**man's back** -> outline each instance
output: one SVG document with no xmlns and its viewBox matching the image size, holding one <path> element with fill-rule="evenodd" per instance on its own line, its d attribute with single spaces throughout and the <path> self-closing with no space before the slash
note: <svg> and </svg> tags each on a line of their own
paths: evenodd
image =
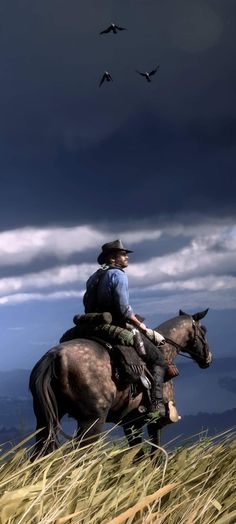
<svg viewBox="0 0 236 524">
<path fill-rule="evenodd" d="M 86 292 L 84 296 L 85 313 L 96 312 L 101 312 L 108 311 L 112 314 L 113 318 L 116 322 L 119 322 L 129 315 L 132 310 L 129 304 L 128 279 L 126 274 L 121 268 L 115 267 L 110 267 L 98 270 L 89 278 L 86 284 Z"/>
</svg>

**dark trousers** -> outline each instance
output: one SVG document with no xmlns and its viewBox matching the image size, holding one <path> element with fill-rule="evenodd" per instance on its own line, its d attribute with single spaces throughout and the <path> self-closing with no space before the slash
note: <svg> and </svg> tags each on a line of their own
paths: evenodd
<svg viewBox="0 0 236 524">
<path fill-rule="evenodd" d="M 152 343 L 152 342 L 145 334 L 141 333 L 145 348 L 146 352 L 146 355 L 145 360 L 149 366 L 153 367 L 154 366 L 159 366 L 163 368 L 165 371 L 167 368 L 167 364 L 165 359 L 163 350 L 160 348 L 163 346 L 159 347 L 158 347 Z"/>
</svg>

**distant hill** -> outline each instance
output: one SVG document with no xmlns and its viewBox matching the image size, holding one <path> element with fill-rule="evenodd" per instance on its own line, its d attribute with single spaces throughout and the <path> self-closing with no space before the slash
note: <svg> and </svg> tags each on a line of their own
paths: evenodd
<svg viewBox="0 0 236 524">
<path fill-rule="evenodd" d="M 30 371 L 23 369 L 13 369 L 15 370 L 4 371 L 0 371 L 0 397 L 22 398 L 26 398 L 28 395 L 28 386 Z M 0 422 L 1 425 L 1 419 Z"/>
<path fill-rule="evenodd" d="M 185 439 L 194 435 L 197 435 L 201 432 L 207 436 L 213 436 L 230 428 L 236 429 L 236 409 L 232 409 L 221 413 L 208 413 L 200 412 L 195 415 L 189 415 L 185 416 L 177 423 L 167 426 L 163 431 L 162 441 L 166 443 L 172 439 L 177 438 L 176 442 L 181 442 Z M 198 435 L 195 439 L 199 439 Z"/>
<path fill-rule="evenodd" d="M 192 442 L 197 441 L 201 438 L 213 436 L 232 428 L 236 429 L 236 409 L 232 409 L 219 414 L 200 413 L 194 416 L 184 416 L 180 422 L 167 426 L 162 432 L 161 439 L 161 443 L 171 448 L 176 447 L 184 443 L 188 438 Z M 0 447 L 4 442 L 14 445 L 35 431 L 35 419 L 32 411 L 20 422 L 16 417 L 11 420 L 12 425 L 7 427 L 0 426 Z M 74 423 L 67 418 L 63 425 L 63 430 L 72 436 L 74 429 Z M 114 432 L 114 436 L 122 436 L 123 432 L 121 428 L 115 428 Z M 144 431 L 144 437 L 147 436 Z"/>
<path fill-rule="evenodd" d="M 34 427 L 35 420 L 33 411 L 32 400 L 31 398 L 18 398 L 4 397 L 0 397 L 0 428 L 2 427 L 7 429 L 13 426 L 19 428 L 30 428 Z"/>
<path fill-rule="evenodd" d="M 202 370 L 203 373 L 207 373 L 207 376 L 212 375 L 220 375 L 232 372 L 232 371 L 236 371 L 236 357 L 216 358 L 216 360 L 213 356 L 213 360 L 211 366 L 206 370 Z M 178 361 L 177 365 L 181 373 L 185 373 L 189 371 L 191 374 L 191 376 L 199 374 L 199 367 L 190 360 L 187 361 L 187 359 L 180 356 L 178 356 L 177 361 Z"/>
</svg>

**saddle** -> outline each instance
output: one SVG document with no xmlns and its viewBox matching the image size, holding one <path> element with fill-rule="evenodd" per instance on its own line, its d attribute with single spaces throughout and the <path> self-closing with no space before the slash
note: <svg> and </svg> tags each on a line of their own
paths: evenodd
<svg viewBox="0 0 236 524">
<path fill-rule="evenodd" d="M 98 342 L 108 351 L 112 362 L 113 372 L 113 377 L 115 381 L 124 386 L 132 383 L 136 383 L 141 377 L 145 387 L 149 387 L 149 380 L 144 378 L 147 371 L 145 363 L 138 355 L 133 346 L 123 344 L 125 335 L 123 333 L 125 330 L 116 326 L 111 325 L 112 319 L 110 313 L 102 313 L 100 314 L 94 314 L 76 315 L 73 320 L 76 325 L 65 332 L 60 339 L 60 343 L 70 341 L 75 339 L 84 338 Z M 113 328 L 114 327 L 114 331 L 103 329 L 103 327 L 109 325 Z M 130 334 L 128 331 L 127 342 L 129 342 Z M 102 329 L 98 329 L 100 325 Z M 114 338 L 111 337 L 111 332 Z"/>
</svg>

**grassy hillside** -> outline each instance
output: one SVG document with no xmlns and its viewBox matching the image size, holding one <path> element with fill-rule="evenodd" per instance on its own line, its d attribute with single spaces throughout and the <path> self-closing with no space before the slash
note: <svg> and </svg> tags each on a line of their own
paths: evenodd
<svg viewBox="0 0 236 524">
<path fill-rule="evenodd" d="M 208 524 L 212 523 L 225 524 L 236 524 L 236 435 L 231 431 L 212 439 L 200 438 L 197 444 L 187 444 L 168 453 L 161 448 L 156 450 L 157 458 L 156 464 L 148 458 L 149 443 L 145 443 L 145 458 L 133 462 L 140 448 L 128 449 L 124 440 L 114 443 L 108 442 L 105 434 L 94 446 L 86 446 L 82 452 L 72 441 L 48 456 L 31 463 L 24 441 L 17 447 L 5 453 L 2 447 L 0 478 L 0 524 L 118 524 L 122 523 L 157 524 Z"/>
</svg>

